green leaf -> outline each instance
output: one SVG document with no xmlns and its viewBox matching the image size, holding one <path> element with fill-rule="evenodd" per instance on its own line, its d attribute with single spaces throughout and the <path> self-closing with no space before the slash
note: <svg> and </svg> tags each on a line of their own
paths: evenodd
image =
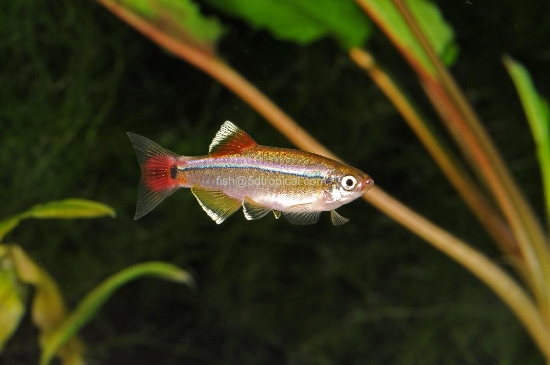
<svg viewBox="0 0 550 365">
<path fill-rule="evenodd" d="M 241 18 L 256 28 L 265 29 L 272 33 L 274 37 L 295 42 L 301 44 L 309 44 L 323 37 L 329 36 L 335 38 L 343 48 L 347 50 L 354 47 L 363 45 L 370 33 L 371 27 L 367 19 L 353 0 L 253 0 L 206 0 L 209 4 L 226 13 Z"/>
<path fill-rule="evenodd" d="M 134 13 L 148 20 L 163 31 L 185 42 L 198 47 L 211 54 L 215 53 L 215 45 L 225 31 L 221 23 L 215 18 L 202 15 L 197 4 L 189 0 L 120 0 L 116 1 L 110 0 L 98 0 L 101 2 L 108 4 L 122 5 L 126 10 Z"/>
<path fill-rule="evenodd" d="M 107 205 L 89 200 L 73 198 L 59 201 L 54 201 L 43 204 L 39 204 L 20 214 L 1 221 L 0 222 L 0 241 L 24 219 L 29 218 L 48 219 L 46 218 L 57 219 L 92 218 L 106 216 L 116 217 L 114 209 Z"/>
<path fill-rule="evenodd" d="M 0 353 L 8 340 L 9 340 L 17 328 L 25 312 L 25 307 L 24 303 L 26 295 L 25 287 L 18 281 L 14 266 L 9 253 L 9 246 L 5 245 L 0 245 Z"/>
<path fill-rule="evenodd" d="M 398 10 L 391 0 L 357 0 L 358 3 L 368 12 L 370 16 L 397 46 L 409 57 L 418 63 L 426 70 L 432 74 L 434 73 L 434 68 L 426 54 Z M 458 47 L 454 41 L 454 33 L 451 26 L 444 20 L 437 6 L 430 1 L 426 0 L 407 0 L 406 4 L 415 18 L 431 45 L 445 63 L 449 65 L 453 63 L 458 53 Z"/>
<path fill-rule="evenodd" d="M 44 339 L 40 364 L 45 365 L 50 363 L 54 355 L 62 345 L 74 336 L 95 314 L 101 307 L 113 294 L 120 287 L 130 281 L 138 278 L 142 276 L 152 276 L 181 283 L 185 283 L 189 285 L 193 284 L 192 278 L 186 271 L 182 270 L 175 266 L 160 262 L 150 262 L 136 265 L 123 270 L 107 279 L 92 291 L 80 302 L 75 310 L 70 314 L 66 318 L 53 332 Z"/>
<path fill-rule="evenodd" d="M 77 218 L 91 218 L 105 216 L 115 217 L 116 215 L 115 211 L 110 207 L 104 204 L 84 199 L 65 199 L 67 200 L 53 201 L 48 203 L 36 205 L 27 211 L 21 214 L 21 218 L 38 218 L 42 219 L 47 218 L 68 219 Z"/>
<path fill-rule="evenodd" d="M 67 312 L 66 307 L 58 286 L 48 273 L 31 259 L 22 248 L 16 245 L 8 245 L 9 253 L 19 282 L 33 285 L 35 289 L 31 311 L 33 322 L 39 330 L 41 341 L 57 328 L 65 317 Z M 59 356 L 64 364 L 84 364 L 84 345 L 80 339 L 75 336 L 65 343 L 63 347 L 57 348 L 54 354 Z"/>
<path fill-rule="evenodd" d="M 538 95 L 527 69 L 518 62 L 508 56 L 504 56 L 503 61 L 514 83 L 522 104 L 534 138 L 537 150 L 537 156 L 539 161 L 543 183 L 547 210 L 547 217 L 550 223 L 550 116 L 548 103 Z"/>
<path fill-rule="evenodd" d="M 5 235 L 15 228 L 19 223 L 21 219 L 17 216 L 15 217 L 11 217 L 5 220 L 1 221 L 0 222 L 0 243 L 5 236 Z"/>
</svg>

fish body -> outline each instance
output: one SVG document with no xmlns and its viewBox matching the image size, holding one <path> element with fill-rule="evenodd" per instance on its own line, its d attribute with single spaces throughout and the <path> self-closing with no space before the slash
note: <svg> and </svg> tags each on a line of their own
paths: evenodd
<svg viewBox="0 0 550 365">
<path fill-rule="evenodd" d="M 311 224 L 317 222 L 321 211 L 331 211 L 332 222 L 337 225 L 345 223 L 347 219 L 336 213 L 335 209 L 361 196 L 374 185 L 372 178 L 362 171 L 326 157 L 304 151 L 258 145 L 250 136 L 228 120 L 221 127 L 210 146 L 209 155 L 196 157 L 179 156 L 163 148 L 154 142 L 133 133 L 128 133 L 134 147 L 142 173 L 135 219 L 144 216 L 169 195 L 179 188 L 189 188 L 207 214 L 219 224 L 242 207 L 245 217 L 250 220 L 262 218 L 272 211 L 277 219 L 283 214 L 292 224 Z"/>
</svg>

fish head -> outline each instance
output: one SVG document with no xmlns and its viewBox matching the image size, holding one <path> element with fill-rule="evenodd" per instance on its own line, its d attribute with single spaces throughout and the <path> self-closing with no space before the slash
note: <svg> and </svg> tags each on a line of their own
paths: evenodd
<svg viewBox="0 0 550 365">
<path fill-rule="evenodd" d="M 374 180 L 367 174 L 355 168 L 347 166 L 343 166 L 334 170 L 332 175 L 328 180 L 329 183 L 326 186 L 325 194 L 327 207 L 334 209 L 342 205 L 350 202 L 360 197 L 374 186 Z"/>
</svg>

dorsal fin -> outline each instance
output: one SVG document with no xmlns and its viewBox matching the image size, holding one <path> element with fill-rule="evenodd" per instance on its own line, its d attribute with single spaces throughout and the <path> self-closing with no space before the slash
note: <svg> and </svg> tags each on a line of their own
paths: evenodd
<svg viewBox="0 0 550 365">
<path fill-rule="evenodd" d="M 215 156 L 238 153 L 245 149 L 256 146 L 257 144 L 249 135 L 230 121 L 226 121 L 221 127 L 214 138 L 209 148 L 209 153 L 211 156 Z"/>
</svg>

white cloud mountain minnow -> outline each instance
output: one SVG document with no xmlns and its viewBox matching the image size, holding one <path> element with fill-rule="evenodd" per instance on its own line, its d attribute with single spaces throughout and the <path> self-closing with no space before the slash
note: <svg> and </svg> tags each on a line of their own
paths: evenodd
<svg viewBox="0 0 550 365">
<path fill-rule="evenodd" d="M 372 178 L 364 172 L 334 160 L 315 154 L 298 150 L 270 147 L 258 145 L 248 134 L 227 120 L 216 135 L 209 148 L 209 155 L 196 157 L 178 156 L 152 141 L 133 133 L 127 133 L 135 150 L 142 174 L 138 195 L 135 219 L 139 219 L 153 209 L 168 196 L 180 188 L 189 188 L 207 214 L 218 224 L 222 222 L 242 207 L 247 220 L 261 219 L 271 211 L 278 220 L 282 214 L 293 224 L 316 224 L 322 211 L 331 211 L 331 219 L 334 225 L 345 224 L 348 220 L 337 213 L 335 209 L 360 197 L 374 185 Z"/>
</svg>

